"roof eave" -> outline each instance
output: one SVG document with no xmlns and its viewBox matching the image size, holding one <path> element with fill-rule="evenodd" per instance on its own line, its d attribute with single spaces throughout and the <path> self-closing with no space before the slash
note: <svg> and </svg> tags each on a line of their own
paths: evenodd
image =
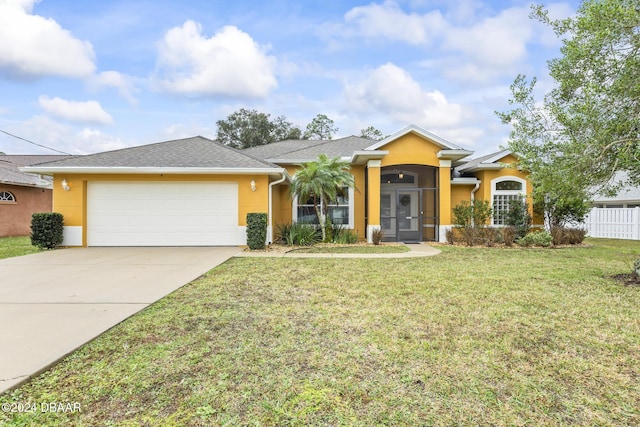
<svg viewBox="0 0 640 427">
<path fill-rule="evenodd" d="M 370 160 L 380 160 L 386 155 L 390 152 L 386 150 L 367 150 L 365 151 L 358 151 L 354 152 L 350 160 L 350 163 L 356 165 L 361 165 L 365 164 Z"/>
<path fill-rule="evenodd" d="M 279 175 L 286 171 L 282 168 L 223 168 L 191 167 L 84 167 L 70 166 L 68 167 L 28 167 L 20 168 L 21 171 L 26 172 L 44 174 L 51 174 L 72 173 L 76 174 L 83 173 L 108 174 L 173 174 L 177 175 L 192 174 L 234 174 L 239 175 L 256 174 Z"/>
<path fill-rule="evenodd" d="M 469 156 L 473 154 L 473 151 L 458 149 L 451 150 L 447 149 L 448 150 L 442 150 L 437 153 L 437 158 L 444 160 L 449 160 L 456 161 Z"/>
<path fill-rule="evenodd" d="M 473 185 L 481 183 L 480 179 L 474 178 L 470 178 L 459 177 L 451 179 L 451 185 Z"/>
</svg>

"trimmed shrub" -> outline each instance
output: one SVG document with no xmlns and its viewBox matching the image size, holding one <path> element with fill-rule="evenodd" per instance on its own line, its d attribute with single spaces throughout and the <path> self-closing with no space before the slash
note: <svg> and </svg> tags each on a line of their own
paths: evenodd
<svg viewBox="0 0 640 427">
<path fill-rule="evenodd" d="M 380 245 L 384 237 L 384 233 L 382 229 L 378 228 L 373 230 L 371 236 L 373 245 Z"/>
<path fill-rule="evenodd" d="M 247 225 L 246 234 L 247 232 L 247 244 L 251 250 L 255 250 L 264 249 L 266 240 L 267 228 L 267 213 L 247 213 L 246 219 Z"/>
<path fill-rule="evenodd" d="M 492 210 L 488 201 L 475 199 L 472 204 L 464 200 L 453 208 L 454 219 L 454 224 L 459 231 L 467 246 L 472 246 L 478 243 L 483 243 L 483 233 L 482 229 L 490 221 L 492 214 Z"/>
<path fill-rule="evenodd" d="M 518 240 L 518 244 L 522 246 L 538 246 L 547 247 L 551 246 L 553 238 L 547 231 L 539 231 L 530 233 L 523 237 Z"/>
<path fill-rule="evenodd" d="M 504 243 L 506 247 L 511 247 L 515 241 L 516 237 L 516 232 L 515 228 L 511 226 L 507 226 L 502 229 L 502 238 Z"/>
<path fill-rule="evenodd" d="M 583 242 L 586 235 L 586 230 L 578 228 L 568 228 L 559 226 L 551 227 L 551 234 L 553 238 L 553 245 L 560 245 L 567 244 L 571 245 L 580 244 Z"/>
<path fill-rule="evenodd" d="M 445 235 L 448 244 L 453 245 L 455 244 L 455 233 L 453 229 L 447 229 Z"/>
<path fill-rule="evenodd" d="M 62 214 L 53 212 L 47 212 L 43 213 L 35 213 L 32 215 L 31 228 L 31 244 L 42 249 L 52 249 L 60 245 L 63 240 L 63 218 Z"/>
<path fill-rule="evenodd" d="M 494 246 L 498 237 L 498 231 L 496 228 L 492 227 L 486 227 L 482 229 L 482 232 L 484 243 L 487 247 L 491 247 Z"/>
</svg>

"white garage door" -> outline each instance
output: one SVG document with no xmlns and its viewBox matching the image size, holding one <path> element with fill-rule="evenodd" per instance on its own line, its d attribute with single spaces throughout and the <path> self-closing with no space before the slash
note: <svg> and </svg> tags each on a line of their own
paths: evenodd
<svg viewBox="0 0 640 427">
<path fill-rule="evenodd" d="M 238 183 L 175 182 L 89 182 L 87 192 L 87 246 L 194 246 L 237 245 L 238 225 Z"/>
</svg>

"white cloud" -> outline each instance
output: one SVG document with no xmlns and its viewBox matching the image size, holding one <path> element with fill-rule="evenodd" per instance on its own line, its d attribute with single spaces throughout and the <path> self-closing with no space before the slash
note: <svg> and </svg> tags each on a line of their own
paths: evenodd
<svg viewBox="0 0 640 427">
<path fill-rule="evenodd" d="M 87 101 L 71 101 L 62 99 L 57 97 L 51 98 L 44 96 L 39 96 L 39 104 L 45 111 L 53 116 L 75 122 L 101 124 L 109 124 L 113 123 L 113 119 L 101 106 L 98 102 L 93 100 Z"/>
<path fill-rule="evenodd" d="M 260 46 L 246 33 L 233 26 L 225 26 L 213 36 L 209 38 L 203 35 L 201 25 L 189 19 L 182 27 L 175 27 L 168 31 L 159 45 L 158 70 L 159 78 L 157 82 L 160 88 L 172 93 L 209 96 L 218 95 L 245 97 L 265 97 L 278 85 L 274 71 L 277 62 L 275 58 L 266 54 L 266 48 Z"/>
<path fill-rule="evenodd" d="M 137 91 L 135 84 L 135 80 L 133 77 L 114 71 L 104 71 L 88 79 L 88 84 L 92 89 L 97 90 L 106 87 L 114 88 L 117 89 L 119 95 L 133 105 L 137 104 L 137 100 L 134 96 L 133 93 Z"/>
<path fill-rule="evenodd" d="M 477 64 L 497 67 L 510 65 L 524 58 L 527 52 L 527 43 L 533 38 L 533 22 L 528 18 L 529 10 L 525 8 L 512 8 L 503 11 L 496 17 L 487 18 L 469 27 L 459 28 L 450 28 L 445 35 L 444 46 L 462 53 L 473 60 Z"/>
<path fill-rule="evenodd" d="M 343 18 L 350 27 L 354 26 L 359 35 L 365 37 L 382 37 L 392 40 L 401 41 L 416 45 L 429 43 L 434 35 L 443 29 L 445 23 L 439 11 L 433 11 L 423 15 L 412 13 L 406 13 L 393 1 L 385 1 L 382 5 L 373 3 L 366 6 L 356 7 L 347 12 Z"/>
<path fill-rule="evenodd" d="M 347 84 L 345 88 L 345 94 L 347 102 L 349 108 L 362 112 L 369 112 L 384 113 L 403 123 L 409 123 L 431 128 L 453 127 L 461 123 L 463 113 L 461 105 L 449 102 L 444 94 L 436 90 L 431 92 L 423 90 L 419 83 L 405 70 L 391 63 L 388 63 L 379 67 L 361 82 L 353 84 Z"/>
<path fill-rule="evenodd" d="M 93 46 L 89 43 L 76 38 L 67 30 L 63 29 L 55 20 L 31 14 L 35 0 L 0 0 L 0 74 L 17 79 L 31 79 L 46 75 L 55 75 L 76 78 L 90 76 L 95 70 Z"/>
<path fill-rule="evenodd" d="M 75 151 L 82 153 L 93 153 L 114 150 L 128 147 L 120 138 L 106 134 L 98 130 L 87 128 L 75 133 Z"/>
</svg>

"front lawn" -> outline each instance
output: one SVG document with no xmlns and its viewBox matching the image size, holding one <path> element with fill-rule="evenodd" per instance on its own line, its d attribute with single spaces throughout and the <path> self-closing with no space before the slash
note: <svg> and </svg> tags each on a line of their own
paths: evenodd
<svg viewBox="0 0 640 427">
<path fill-rule="evenodd" d="M 31 240 L 29 236 L 21 236 L 19 237 L 4 237 L 0 238 L 0 259 L 15 257 L 33 253 L 40 252 L 41 250 L 31 244 Z"/>
<path fill-rule="evenodd" d="M 590 247 L 555 249 L 514 249 L 439 247 L 443 253 L 435 257 L 399 259 L 360 259 L 234 258 L 98 338 L 16 392 L 0 397 L 0 402 L 81 404 L 81 412 L 34 412 L 18 414 L 0 412 L 0 421 L 13 425 L 357 425 L 620 425 L 640 425 L 640 288 L 623 286 L 609 277 L 629 271 L 640 252 L 640 242 L 589 240 Z"/>
</svg>

